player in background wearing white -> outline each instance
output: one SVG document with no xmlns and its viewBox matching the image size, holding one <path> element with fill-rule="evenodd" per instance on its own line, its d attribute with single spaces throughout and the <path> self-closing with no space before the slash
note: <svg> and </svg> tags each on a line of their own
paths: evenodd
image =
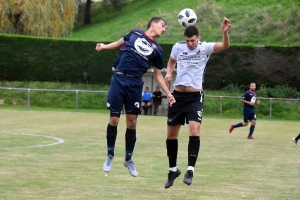
<svg viewBox="0 0 300 200">
<path fill-rule="evenodd" d="M 184 34 L 185 42 L 179 42 L 174 45 L 167 66 L 167 73 L 164 80 L 169 84 L 172 79 L 172 73 L 174 70 L 177 62 L 177 73 L 174 85 L 173 95 L 176 100 L 176 104 L 169 108 L 168 115 L 167 138 L 166 142 L 167 154 L 169 161 L 169 168 L 168 179 L 165 185 L 165 189 L 172 186 L 174 181 L 181 173 L 177 166 L 178 142 L 178 138 L 180 127 L 186 123 L 189 124 L 188 162 L 187 172 L 185 174 L 183 181 L 185 184 L 190 185 L 194 174 L 194 169 L 197 159 L 200 147 L 200 126 L 202 119 L 204 95 L 202 85 L 205 68 L 211 54 L 225 50 L 230 47 L 230 41 L 228 32 L 231 26 L 230 22 L 225 16 L 221 25 L 223 33 L 223 38 L 222 42 L 201 42 L 199 31 L 195 26 L 190 26 L 186 28 Z"/>
<path fill-rule="evenodd" d="M 293 138 L 292 138 L 294 145 L 295 146 L 296 146 L 298 141 L 300 138 L 300 133 L 297 137 Z"/>
</svg>

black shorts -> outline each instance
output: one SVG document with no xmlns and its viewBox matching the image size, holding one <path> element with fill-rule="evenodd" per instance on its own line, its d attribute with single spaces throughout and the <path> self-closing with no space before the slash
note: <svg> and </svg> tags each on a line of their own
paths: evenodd
<svg viewBox="0 0 300 200">
<path fill-rule="evenodd" d="M 172 107 L 169 106 L 168 113 L 168 119 L 167 124 L 171 126 L 180 124 L 183 125 L 185 124 L 185 121 L 188 125 L 189 121 L 195 121 L 200 123 L 202 122 L 203 106 L 204 100 L 204 96 L 203 92 L 179 92 L 175 90 L 172 93 L 176 101 L 177 102 L 172 105 Z"/>
</svg>

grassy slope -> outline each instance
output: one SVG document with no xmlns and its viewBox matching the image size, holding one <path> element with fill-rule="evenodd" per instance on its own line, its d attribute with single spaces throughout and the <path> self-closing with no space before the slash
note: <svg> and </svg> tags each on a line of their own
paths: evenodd
<svg viewBox="0 0 300 200">
<path fill-rule="evenodd" d="M 177 21 L 177 15 L 180 10 L 187 7 L 195 9 L 197 13 L 198 17 L 197 25 L 200 29 L 203 40 L 210 41 L 217 41 L 221 40 L 221 33 L 220 26 L 223 16 L 227 17 L 232 21 L 231 37 L 232 43 L 237 44 L 272 45 L 295 46 L 300 45 L 299 22 L 299 16 L 296 16 L 300 6 L 300 2 L 294 1 L 293 4 L 288 0 L 283 1 L 275 0 L 256 1 L 244 0 L 185 0 L 183 4 L 179 4 L 178 1 L 168 0 L 154 0 L 150 1 L 142 0 L 132 2 L 120 12 L 106 12 L 98 9 L 101 4 L 94 3 L 92 6 L 94 8 L 92 22 L 90 25 L 76 29 L 71 36 L 66 38 L 99 41 L 113 41 L 119 38 L 133 28 L 136 27 L 144 29 L 149 19 L 153 16 L 161 16 L 165 18 L 168 24 L 168 31 L 158 40 L 162 43 L 172 43 L 183 39 L 182 34 L 184 28 L 179 25 Z M 294 12 L 294 22 L 287 22 L 292 12 L 292 4 L 295 7 Z"/>
</svg>

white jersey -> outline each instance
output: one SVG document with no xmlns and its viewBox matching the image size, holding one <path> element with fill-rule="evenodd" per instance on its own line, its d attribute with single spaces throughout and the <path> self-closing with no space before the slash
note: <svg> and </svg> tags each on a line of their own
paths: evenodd
<svg viewBox="0 0 300 200">
<path fill-rule="evenodd" d="M 214 53 L 213 48 L 215 43 L 200 42 L 195 50 L 190 50 L 185 42 L 179 42 L 173 45 L 171 56 L 172 58 L 177 61 L 177 72 L 176 79 L 173 85 L 176 86 L 181 85 L 194 88 L 195 89 L 202 89 L 203 78 L 206 66 L 211 54 Z"/>
</svg>

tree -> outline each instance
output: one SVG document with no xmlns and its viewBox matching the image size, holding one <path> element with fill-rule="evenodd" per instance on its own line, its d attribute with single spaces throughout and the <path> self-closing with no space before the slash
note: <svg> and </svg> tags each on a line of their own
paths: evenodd
<svg viewBox="0 0 300 200">
<path fill-rule="evenodd" d="M 78 1 L 72 0 L 5 0 L 0 0 L 0 32 L 5 33 L 9 33 L 29 35 L 39 36 L 56 37 L 64 36 L 70 33 L 73 29 L 77 14 L 78 10 Z"/>
<path fill-rule="evenodd" d="M 91 21 L 91 6 L 92 0 L 87 0 L 86 2 L 85 9 L 84 24 L 89 24 Z"/>
</svg>

